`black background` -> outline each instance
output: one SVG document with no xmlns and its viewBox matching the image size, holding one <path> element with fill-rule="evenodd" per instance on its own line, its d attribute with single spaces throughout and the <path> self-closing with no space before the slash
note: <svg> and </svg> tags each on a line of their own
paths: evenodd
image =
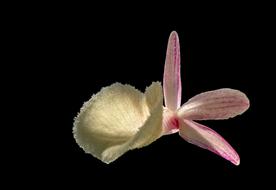
<svg viewBox="0 0 276 190">
<path fill-rule="evenodd" d="M 21 142 L 27 148 L 19 148 L 14 158 L 18 177 L 30 172 L 32 177 L 27 178 L 23 183 L 31 184 L 37 182 L 41 184 L 81 185 L 92 189 L 99 184 L 103 187 L 127 187 L 126 181 L 136 187 L 148 187 L 146 185 L 175 187 L 198 186 L 214 187 L 221 183 L 225 185 L 252 184 L 257 183 L 263 175 L 263 162 L 259 162 L 266 154 L 266 150 L 259 142 L 264 133 L 259 130 L 260 123 L 259 119 L 263 113 L 261 109 L 261 96 L 270 77 L 266 58 L 269 26 L 262 9 L 245 6 L 222 6 L 218 8 L 195 7 L 191 10 L 189 6 L 168 8 L 160 11 L 157 7 L 137 8 L 108 9 L 96 6 L 86 6 L 63 5 L 47 9 L 43 6 L 15 17 L 12 32 L 14 48 L 20 51 L 10 59 L 20 60 L 16 66 L 19 85 L 23 90 L 19 88 L 15 91 L 22 93 L 21 97 L 24 103 L 26 127 L 18 129 L 27 133 Z M 251 102 L 251 108 L 241 116 L 228 120 L 202 122 L 222 135 L 237 151 L 241 158 L 241 166 L 236 166 L 212 153 L 187 143 L 176 134 L 163 137 L 145 148 L 128 152 L 113 163 L 107 165 L 87 154 L 76 144 L 72 134 L 73 120 L 83 103 L 102 88 L 116 82 L 132 85 L 142 91 L 154 81 L 162 81 L 167 42 L 169 35 L 174 29 L 179 34 L 181 49 L 182 103 L 200 92 L 226 87 L 237 89 L 247 94 Z"/>
</svg>

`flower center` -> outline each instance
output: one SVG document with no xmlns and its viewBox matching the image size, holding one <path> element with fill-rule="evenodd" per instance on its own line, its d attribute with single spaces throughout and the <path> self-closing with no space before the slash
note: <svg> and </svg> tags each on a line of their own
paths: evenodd
<svg viewBox="0 0 276 190">
<path fill-rule="evenodd" d="M 177 117 L 178 116 L 173 116 L 172 118 L 171 116 L 170 122 L 173 127 L 173 129 L 179 129 L 179 121 Z"/>
</svg>

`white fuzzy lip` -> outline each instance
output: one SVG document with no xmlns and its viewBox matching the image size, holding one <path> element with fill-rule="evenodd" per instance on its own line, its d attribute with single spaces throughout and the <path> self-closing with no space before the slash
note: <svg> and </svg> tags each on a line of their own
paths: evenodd
<svg viewBox="0 0 276 190">
<path fill-rule="evenodd" d="M 130 85 L 125 85 L 118 83 L 112 85 L 104 88 L 83 105 L 79 114 L 75 119 L 73 130 L 74 137 L 78 145 L 87 153 L 91 154 L 95 157 L 106 163 L 109 163 L 115 160 L 129 150 L 142 147 L 148 145 L 161 136 L 162 132 L 162 106 L 163 102 L 162 87 L 159 82 L 153 82 L 151 86 L 147 88 L 145 93 L 142 93 Z"/>
</svg>

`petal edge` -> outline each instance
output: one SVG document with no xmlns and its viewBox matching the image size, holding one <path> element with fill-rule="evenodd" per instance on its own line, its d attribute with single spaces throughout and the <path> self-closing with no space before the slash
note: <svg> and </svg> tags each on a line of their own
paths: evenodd
<svg viewBox="0 0 276 190">
<path fill-rule="evenodd" d="M 199 94 L 193 97 L 187 102 L 183 105 L 181 107 L 177 112 L 179 117 L 184 119 L 195 120 L 211 120 L 226 119 L 234 117 L 243 113 L 248 109 L 250 104 L 249 100 L 245 94 L 240 91 L 232 89 L 227 88 L 223 88 L 217 90 L 209 91 Z"/>
<path fill-rule="evenodd" d="M 170 35 L 168 42 L 166 57 L 164 71 L 163 82 L 165 106 L 174 111 L 180 107 L 181 101 L 182 92 L 180 69 L 180 47 L 178 35 L 174 30 Z"/>
<path fill-rule="evenodd" d="M 180 120 L 180 131 L 179 133 L 181 137 L 185 140 L 190 143 L 198 146 L 204 149 L 206 149 L 222 157 L 231 162 L 235 165 L 239 165 L 240 163 L 240 158 L 238 154 L 231 146 L 226 140 L 213 130 L 205 126 L 195 122 L 187 120 Z"/>
</svg>

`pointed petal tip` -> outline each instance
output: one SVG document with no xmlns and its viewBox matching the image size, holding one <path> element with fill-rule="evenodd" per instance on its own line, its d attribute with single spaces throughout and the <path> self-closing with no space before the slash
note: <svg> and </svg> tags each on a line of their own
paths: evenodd
<svg viewBox="0 0 276 190">
<path fill-rule="evenodd" d="M 170 35 L 170 36 L 174 36 L 178 37 L 178 34 L 175 30 L 171 32 Z"/>
<path fill-rule="evenodd" d="M 240 164 L 240 159 L 238 159 L 234 164 L 233 162 L 234 165 L 239 166 Z"/>
<path fill-rule="evenodd" d="M 224 158 L 226 159 L 236 166 L 239 166 L 240 164 L 240 158 L 237 152 L 234 150 L 235 152 L 235 156 L 233 157 L 227 157 L 229 156 L 225 157 Z"/>
<path fill-rule="evenodd" d="M 176 31 L 172 31 L 170 34 L 169 39 L 169 41 L 177 41 L 175 42 L 179 43 L 179 37 L 177 32 Z"/>
</svg>

